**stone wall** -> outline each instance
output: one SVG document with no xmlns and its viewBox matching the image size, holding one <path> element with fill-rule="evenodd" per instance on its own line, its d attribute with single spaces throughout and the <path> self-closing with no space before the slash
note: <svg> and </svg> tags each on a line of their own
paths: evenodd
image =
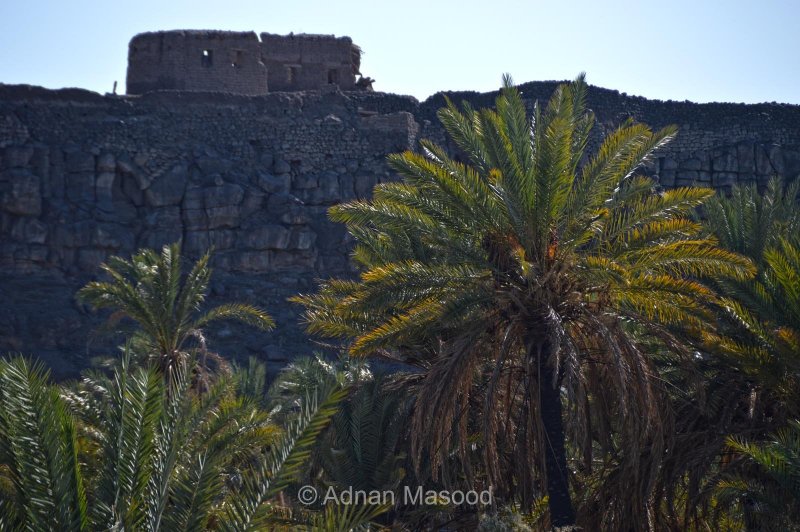
<svg viewBox="0 0 800 532">
<path fill-rule="evenodd" d="M 647 170 L 657 176 L 664 186 L 685 186 L 696 184 L 727 190 L 735 183 L 755 183 L 763 186 L 772 175 L 781 175 L 792 181 L 800 174 L 800 106 L 774 103 L 753 104 L 701 103 L 651 100 L 591 86 L 587 103 L 597 116 L 593 145 L 597 145 L 604 136 L 629 117 L 657 129 L 673 123 L 679 127 L 678 137 L 661 150 Z M 425 127 L 422 136 L 447 144 L 444 133 L 436 118 L 436 111 L 445 105 L 445 95 L 456 103 L 467 100 L 476 108 L 493 106 L 497 93 L 449 92 L 435 95 L 420 105 L 416 117 Z M 520 89 L 529 104 L 537 100 L 545 104 L 558 82 L 533 82 L 521 85 Z"/>
<path fill-rule="evenodd" d="M 188 90 L 229 92 L 251 95 L 267 94 L 268 90 L 266 68 L 261 59 L 260 41 L 254 32 L 204 31 L 171 31 L 138 34 L 132 39 L 129 45 L 127 79 L 127 94 L 141 94 L 155 90 Z"/>
<path fill-rule="evenodd" d="M 317 278 L 353 274 L 348 264 L 349 242 L 342 227 L 327 220 L 327 207 L 340 201 L 368 196 L 375 183 L 393 179 L 385 164 L 386 154 L 414 147 L 422 136 L 447 144 L 434 112 L 444 103 L 441 93 L 420 104 L 410 96 L 340 91 L 279 93 L 253 97 L 220 93 L 158 92 L 136 97 L 105 97 L 78 89 L 51 91 L 31 86 L 0 86 L 0 298 L 0 351 L 20 351 L 44 358 L 59 376 L 74 375 L 93 356 L 113 350 L 114 340 L 93 334 L 105 315 L 95 315 L 74 301 L 75 290 L 99 274 L 98 265 L 111 254 L 127 256 L 141 246 L 156 247 L 182 238 L 187 255 L 195 259 L 210 246 L 216 247 L 210 304 L 239 300 L 262 305 L 276 317 L 279 329 L 267 334 L 228 324 L 210 330 L 210 346 L 234 358 L 254 354 L 275 365 L 319 347 L 303 336 L 297 321 L 298 310 L 285 301 L 288 296 L 313 289 Z M 735 182 L 763 182 L 774 173 L 795 180 L 800 172 L 800 106 L 707 104 L 650 101 L 592 87 L 588 101 L 598 117 L 597 137 L 630 116 L 659 127 L 674 122 L 682 128 L 676 141 L 661 152 L 649 169 L 666 185 L 700 182 L 724 188 Z M 555 85 L 545 82 L 522 85 L 526 97 L 547 98 Z M 468 98 L 475 106 L 492 105 L 494 94 L 448 93 L 455 102 Z"/>
<path fill-rule="evenodd" d="M 337 38 L 332 35 L 312 35 L 302 34 L 285 36 L 261 33 L 262 60 L 267 67 L 270 90 L 282 91 L 314 90 L 329 85 L 337 85 L 343 90 L 352 90 L 355 85 L 355 75 L 359 73 L 360 50 L 352 44 L 352 40 L 348 37 Z"/>
</svg>

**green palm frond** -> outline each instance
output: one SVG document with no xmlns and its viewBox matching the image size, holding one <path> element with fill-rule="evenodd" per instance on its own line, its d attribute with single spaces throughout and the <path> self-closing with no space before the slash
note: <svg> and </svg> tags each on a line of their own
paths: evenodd
<svg viewBox="0 0 800 532">
<path fill-rule="evenodd" d="M 235 531 L 260 530 L 267 526 L 270 517 L 266 505 L 269 498 L 284 488 L 298 475 L 309 458 L 313 446 L 318 436 L 325 428 L 337 410 L 338 405 L 347 393 L 346 389 L 333 387 L 322 391 L 303 402 L 301 411 L 286 430 L 284 435 L 260 461 L 256 471 L 244 478 L 243 485 L 227 505 L 225 516 L 220 525 L 223 530 Z"/>
<path fill-rule="evenodd" d="M 78 456 L 79 446 L 75 422 L 65 402 L 61 399 L 58 389 L 48 382 L 49 376 L 42 366 L 19 357 L 0 361 L 0 462 L 5 468 L 5 474 L 10 482 L 10 498 L 0 497 L 0 528 L 7 530 L 63 530 L 67 531 L 88 530 L 87 496 Z"/>
<path fill-rule="evenodd" d="M 378 505 L 359 505 L 353 504 L 347 505 L 329 504 L 320 512 L 312 514 L 308 522 L 308 529 L 317 532 L 366 532 L 372 530 L 381 530 L 385 528 L 372 526 L 372 521 L 392 508 L 391 504 L 386 503 Z"/>
<path fill-rule="evenodd" d="M 225 319 L 236 320 L 261 329 L 271 329 L 275 324 L 264 311 L 251 305 L 237 303 L 222 305 L 196 317 L 205 300 L 211 275 L 209 264 L 210 252 L 199 259 L 187 274 L 183 273 L 179 242 L 163 247 L 160 254 L 148 249 L 140 250 L 128 260 L 114 256 L 100 267 L 111 280 L 90 282 L 78 291 L 78 299 L 98 308 L 109 308 L 115 311 L 112 317 L 114 325 L 124 316 L 133 321 L 139 328 L 145 354 L 167 374 L 169 368 L 179 363 L 186 355 L 185 344 L 191 339 L 201 336 L 198 331 L 210 322 Z"/>
<path fill-rule="evenodd" d="M 727 249 L 743 254 L 760 263 L 767 248 L 776 246 L 780 239 L 796 235 L 800 227 L 800 207 L 797 202 L 800 197 L 800 179 L 787 186 L 780 178 L 774 178 L 769 181 L 763 194 L 754 186 L 734 186 L 730 197 L 717 196 L 705 205 L 706 222 Z"/>
<path fill-rule="evenodd" d="M 481 432 L 483 440 L 476 448 L 494 483 L 520 495 L 523 505 L 530 505 L 550 474 L 565 479 L 567 470 L 553 471 L 554 459 L 545 460 L 545 423 L 539 414 L 546 387 L 558 382 L 563 392 L 552 397 L 554 410 L 569 409 L 570 433 L 585 439 L 570 443 L 590 456 L 596 452 L 610 460 L 612 445 L 589 427 L 600 421 L 624 441 L 639 441 L 641 446 L 666 445 L 666 419 L 656 398 L 665 393 L 651 366 L 652 360 L 640 345 L 641 337 L 678 350 L 673 334 L 702 331 L 720 302 L 712 283 L 744 281 L 755 273 L 750 261 L 720 247 L 691 216 L 715 192 L 701 187 L 660 191 L 653 180 L 635 173 L 677 133 L 672 125 L 657 132 L 628 121 L 603 141 L 594 157 L 586 154 L 595 117 L 587 108 L 587 86 L 582 76 L 572 83 L 559 86 L 545 106 L 535 104 L 531 116 L 520 93 L 506 79 L 492 110 L 459 109 L 450 102 L 437 114 L 467 163 L 457 161 L 444 149 L 424 140 L 421 152 L 391 155 L 388 162 L 404 182 L 376 186 L 373 199 L 333 206 L 330 218 L 346 225 L 355 242 L 354 257 L 362 271 L 359 281 L 325 281 L 316 294 L 298 296 L 309 332 L 347 341 L 350 355 L 389 358 L 418 367 L 416 408 L 412 419 L 412 456 L 435 476 L 458 455 L 464 465 L 460 477 L 472 475 L 470 433 Z M 644 519 L 646 502 L 609 506 L 608 524 Z M 656 475 L 659 457 L 643 469 L 640 456 L 632 452 L 620 460 L 620 471 Z M 647 501 L 653 482 L 642 479 L 637 501 Z M 513 467 L 520 460 L 533 465 L 534 476 Z M 619 476 L 619 498 L 630 489 Z M 551 492 L 551 510 L 561 504 Z M 572 520 L 559 514 L 554 524 Z"/>
</svg>

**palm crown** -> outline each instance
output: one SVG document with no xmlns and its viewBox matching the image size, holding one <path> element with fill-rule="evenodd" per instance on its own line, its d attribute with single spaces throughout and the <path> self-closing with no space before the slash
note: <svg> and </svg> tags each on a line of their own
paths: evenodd
<svg viewBox="0 0 800 532">
<path fill-rule="evenodd" d="M 111 280 L 90 282 L 78 292 L 78 298 L 98 308 L 110 308 L 115 310 L 111 317 L 112 325 L 124 317 L 132 319 L 140 328 L 148 356 L 157 362 L 158 367 L 165 370 L 174 366 L 176 362 L 184 358 L 186 342 L 192 338 L 203 341 L 202 328 L 211 322 L 224 319 L 234 319 L 262 329 L 271 329 L 274 325 L 272 319 L 263 311 L 253 306 L 237 303 L 218 306 L 200 315 L 196 315 L 205 299 L 211 274 L 209 266 L 210 252 L 199 259 L 187 275 L 183 276 L 179 243 L 163 247 L 161 254 L 149 249 L 141 250 L 129 260 L 114 256 L 101 266 Z"/>
<path fill-rule="evenodd" d="M 376 354 L 418 364 L 423 370 L 413 421 L 416 459 L 428 448 L 434 470 L 445 461 L 453 442 L 465 452 L 469 426 L 463 413 L 478 407 L 483 424 L 482 446 L 495 486 L 506 484 L 495 464 L 506 459 L 517 473 L 517 487 L 529 500 L 536 488 L 514 463 L 532 464 L 545 476 L 553 525 L 574 523 L 567 481 L 560 386 L 565 385 L 570 407 L 579 417 L 594 407 L 604 416 L 624 419 L 619 426 L 638 442 L 653 436 L 655 404 L 648 361 L 627 332 L 633 325 L 662 335 L 668 325 L 700 325 L 714 293 L 694 278 L 702 276 L 749 276 L 753 268 L 746 259 L 718 247 L 688 215 L 714 193 L 708 188 L 685 188 L 656 192 L 656 182 L 634 173 L 652 153 L 676 135 L 674 126 L 654 132 L 643 125 L 627 122 L 608 136 L 593 157 L 585 158 L 594 118 L 586 108 L 586 85 L 581 75 L 574 83 L 557 88 L 545 110 L 536 105 L 529 120 L 522 97 L 507 77 L 494 110 L 457 109 L 451 102 L 439 112 L 440 120 L 469 164 L 459 162 L 431 142 L 421 141 L 422 152 L 391 155 L 388 162 L 403 178 L 403 182 L 377 185 L 372 201 L 355 201 L 331 208 L 331 219 L 346 223 L 357 243 L 353 257 L 363 270 L 358 281 L 333 280 L 322 284 L 319 293 L 295 299 L 305 305 L 309 331 L 350 340 L 351 355 Z M 498 451 L 505 436 L 512 453 Z M 499 386 L 506 378 L 516 386 Z M 505 431 L 528 437 L 506 437 Z"/>
</svg>

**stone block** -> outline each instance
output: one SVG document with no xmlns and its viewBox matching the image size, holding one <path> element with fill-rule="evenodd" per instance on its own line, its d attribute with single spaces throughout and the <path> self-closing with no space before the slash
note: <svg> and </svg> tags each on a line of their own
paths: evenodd
<svg viewBox="0 0 800 532">
<path fill-rule="evenodd" d="M 247 189 L 242 205 L 242 217 L 247 218 L 261 210 L 264 203 L 265 194 L 259 190 Z"/>
<path fill-rule="evenodd" d="M 783 174 L 789 181 L 796 179 L 800 174 L 800 152 L 784 149 L 783 152 L 783 165 L 784 169 Z"/>
<path fill-rule="evenodd" d="M 274 159 L 274 161 L 272 170 L 274 174 L 279 175 L 284 174 L 288 174 L 291 170 L 291 165 L 285 160 L 281 158 Z"/>
<path fill-rule="evenodd" d="M 65 171 L 62 151 L 52 147 L 48 152 L 49 165 L 48 172 L 47 185 L 46 189 L 49 197 L 60 199 L 64 198 L 65 192 Z"/>
<path fill-rule="evenodd" d="M 771 175 L 775 173 L 769 158 L 769 146 L 760 145 L 755 147 L 755 170 L 758 175 Z"/>
<path fill-rule="evenodd" d="M 65 180 L 66 198 L 71 202 L 85 206 L 91 205 L 95 200 L 95 176 L 93 172 L 82 172 L 80 173 L 71 173 L 66 175 Z"/>
<path fill-rule="evenodd" d="M 192 257 L 198 257 L 204 254 L 210 247 L 208 231 L 186 231 L 183 242 L 183 252 Z"/>
<path fill-rule="evenodd" d="M 240 206 L 229 205 L 227 206 L 217 207 L 213 207 L 205 209 L 208 220 L 208 229 L 225 228 L 233 228 L 238 227 L 240 220 Z"/>
<path fill-rule="evenodd" d="M 252 249 L 267 250 L 265 249 L 284 250 L 290 246 L 290 231 L 279 225 L 267 225 L 250 230 L 245 233 L 242 238 L 242 245 L 248 248 Z"/>
<path fill-rule="evenodd" d="M 145 216 L 145 225 L 149 228 L 165 229 L 175 227 L 182 228 L 181 212 L 178 207 L 163 207 L 161 208 L 153 209 Z"/>
<path fill-rule="evenodd" d="M 285 224 L 290 225 L 301 225 L 308 224 L 311 219 L 309 215 L 306 211 L 305 207 L 292 206 L 280 216 L 280 221 Z"/>
<path fill-rule="evenodd" d="M 100 265 L 107 259 L 107 251 L 100 249 L 86 248 L 84 249 L 79 249 L 77 255 L 77 264 L 81 271 L 92 274 L 96 273 Z"/>
<path fill-rule="evenodd" d="M 315 233 L 309 230 L 293 229 L 291 235 L 289 242 L 289 249 L 305 250 L 309 250 L 313 247 L 317 237 Z"/>
<path fill-rule="evenodd" d="M 691 158 L 680 162 L 679 169 L 682 170 L 697 171 L 701 170 L 702 166 L 702 161 L 697 158 Z"/>
<path fill-rule="evenodd" d="M 186 190 L 183 198 L 182 209 L 202 209 L 205 207 L 204 198 L 204 189 L 199 187 L 191 187 Z"/>
<path fill-rule="evenodd" d="M 292 188 L 300 190 L 311 189 L 316 188 L 319 184 L 317 175 L 309 174 L 300 174 L 293 177 L 292 182 Z"/>
<path fill-rule="evenodd" d="M 0 168 L 27 168 L 34 153 L 34 147 L 27 145 L 25 146 L 9 146 L 4 150 L 2 158 L 2 165 Z"/>
<path fill-rule="evenodd" d="M 308 271 L 313 270 L 316 262 L 316 253 L 313 251 L 296 251 L 270 251 L 270 260 L 272 269 L 285 271 L 292 270 Z"/>
<path fill-rule="evenodd" d="M 727 152 L 712 159 L 712 170 L 715 172 L 735 172 L 738 168 L 738 162 L 737 157 L 733 154 Z"/>
<path fill-rule="evenodd" d="M 259 156 L 258 160 L 259 164 L 262 168 L 266 168 L 271 169 L 274 163 L 274 158 L 272 153 L 264 153 Z"/>
<path fill-rule="evenodd" d="M 225 250 L 234 248 L 237 240 L 237 233 L 233 230 L 211 230 L 209 233 L 209 244 L 217 250 Z"/>
<path fill-rule="evenodd" d="M 67 225 L 59 224 L 53 228 L 53 235 L 51 239 L 51 244 L 56 248 L 75 248 L 84 247 L 90 245 L 94 232 L 94 221 L 82 221 Z"/>
<path fill-rule="evenodd" d="M 171 169 L 160 176 L 145 190 L 145 197 L 147 204 L 157 207 L 173 205 L 177 205 L 180 203 L 186 188 L 188 177 L 188 171 L 186 163 L 179 163 L 174 165 Z"/>
<path fill-rule="evenodd" d="M 219 157 L 199 157 L 195 162 L 203 174 L 209 175 L 214 174 L 223 174 L 231 170 L 234 164 L 233 161 Z"/>
<path fill-rule="evenodd" d="M 119 156 L 117 159 L 117 168 L 120 173 L 130 175 L 134 180 L 140 190 L 146 190 L 151 184 L 153 178 L 149 175 L 127 156 Z"/>
<path fill-rule="evenodd" d="M 95 172 L 95 157 L 90 153 L 76 150 L 65 151 L 65 156 L 66 168 L 68 173 L 82 173 L 86 172 L 93 173 Z"/>
<path fill-rule="evenodd" d="M 678 162 L 672 158 L 668 157 L 661 158 L 660 167 L 661 171 L 668 170 L 677 170 L 678 166 Z"/>
<path fill-rule="evenodd" d="M 208 217 L 206 213 L 205 209 L 182 209 L 182 219 L 187 230 L 204 230 L 208 229 L 209 225 Z"/>
<path fill-rule="evenodd" d="M 42 209 L 42 200 L 40 186 L 40 181 L 38 177 L 23 170 L 9 170 L 2 173 L 2 180 L 10 181 L 10 185 L 2 197 L 1 205 L 3 210 L 12 214 L 23 215 L 40 216 Z"/>
<path fill-rule="evenodd" d="M 97 161 L 97 172 L 110 172 L 112 173 L 116 171 L 116 159 L 112 153 L 107 152 L 103 152 L 98 156 Z"/>
<path fill-rule="evenodd" d="M 239 205 L 244 197 L 244 189 L 239 185 L 231 183 L 226 183 L 220 186 L 215 186 L 206 188 L 203 193 L 204 197 L 204 207 L 209 208 Z"/>
<path fill-rule="evenodd" d="M 769 147 L 768 153 L 768 157 L 771 165 L 775 173 L 782 176 L 786 176 L 785 169 L 784 159 L 783 152 L 783 147 L 774 144 Z"/>
<path fill-rule="evenodd" d="M 266 203 L 266 212 L 276 218 L 281 216 L 293 209 L 302 209 L 302 201 L 294 195 L 286 193 L 277 193 L 269 196 Z"/>
<path fill-rule="evenodd" d="M 116 178 L 116 174 L 113 172 L 104 171 L 97 174 L 95 182 L 95 194 L 99 205 L 107 210 L 109 210 L 113 204 L 114 198 L 113 190 Z"/>
<path fill-rule="evenodd" d="M 275 175 L 264 172 L 259 172 L 256 178 L 257 183 L 260 188 L 266 192 L 271 194 L 276 193 L 285 193 L 289 192 L 291 184 L 291 178 L 289 174 Z"/>
<path fill-rule="evenodd" d="M 109 223 L 99 223 L 95 226 L 91 244 L 99 248 L 108 248 L 116 250 L 124 250 L 133 251 L 135 243 L 135 236 L 128 227 L 119 224 Z"/>
<path fill-rule="evenodd" d="M 270 271 L 270 254 L 266 251 L 244 251 L 237 253 L 235 268 L 242 271 L 257 273 L 264 273 Z"/>
<path fill-rule="evenodd" d="M 39 219 L 27 218 L 18 218 L 14 223 L 11 232 L 12 238 L 18 241 L 33 244 L 45 244 L 47 237 L 47 226 Z"/>
<path fill-rule="evenodd" d="M 751 173 L 755 172 L 755 145 L 751 142 L 746 142 L 744 143 L 739 143 L 737 146 L 738 172 Z"/>
<path fill-rule="evenodd" d="M 339 194 L 342 201 L 347 201 L 355 198 L 355 190 L 354 188 L 355 180 L 353 176 L 349 174 L 344 174 L 339 176 Z"/>
</svg>

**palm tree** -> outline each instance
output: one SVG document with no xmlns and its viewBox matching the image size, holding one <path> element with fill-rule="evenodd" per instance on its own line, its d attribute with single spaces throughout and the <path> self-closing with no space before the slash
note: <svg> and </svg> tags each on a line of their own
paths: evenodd
<svg viewBox="0 0 800 532">
<path fill-rule="evenodd" d="M 46 370 L 19 357 L 0 361 L 0 530 L 19 530 L 223 530 L 238 531 L 272 529 L 283 525 L 310 526 L 317 523 L 331 530 L 361 529 L 386 508 L 331 508 L 326 514 L 282 512 L 271 503 L 276 494 L 303 471 L 317 438 L 329 422 L 348 390 L 341 387 L 319 387 L 299 405 L 297 415 L 281 431 L 255 401 L 239 393 L 231 376 L 220 377 L 207 394 L 198 395 L 191 389 L 188 364 L 176 367 L 169 385 L 155 368 L 131 367 L 128 354 L 110 376 L 91 373 L 71 388 L 62 389 L 49 383 Z"/>
<path fill-rule="evenodd" d="M 796 293 L 800 260 L 796 238 L 800 223 L 800 180 L 788 186 L 776 177 L 760 192 L 756 186 L 736 186 L 729 196 L 715 196 L 704 205 L 704 223 L 726 249 L 747 255 L 759 268 L 755 279 L 718 281 L 718 290 L 722 295 L 717 329 L 703 330 L 696 344 L 697 355 L 687 364 L 665 355 L 659 375 L 669 383 L 676 418 L 673 448 L 661 471 L 659 483 L 665 501 L 684 499 L 681 510 L 669 507 L 660 520 L 673 519 L 680 525 L 699 519 L 743 518 L 752 522 L 758 512 L 752 496 L 759 492 L 765 472 L 759 472 L 747 458 L 747 451 L 759 448 L 760 442 L 774 440 L 774 433 L 789 434 L 791 425 L 800 415 L 800 403 L 795 392 L 800 378 L 800 306 Z M 731 507 L 721 502 L 740 503 L 742 511 L 723 513 Z M 736 486 L 747 486 L 750 481 L 753 485 L 733 495 Z M 720 476 L 724 477 L 723 490 L 714 489 L 720 482 Z M 764 444 L 765 453 L 771 444 Z"/>
<path fill-rule="evenodd" d="M 733 187 L 730 197 L 716 196 L 705 204 L 705 222 L 719 239 L 721 246 L 749 257 L 760 265 L 763 261 L 765 249 L 776 246 L 782 237 L 795 236 L 800 229 L 800 207 L 797 202 L 800 198 L 800 179 L 786 185 L 780 178 L 774 177 L 768 183 L 762 194 L 755 185 Z"/>
<path fill-rule="evenodd" d="M 585 158 L 594 116 L 586 108 L 586 85 L 582 76 L 556 90 L 544 111 L 536 105 L 529 120 L 521 95 L 506 77 L 494 110 L 475 110 L 465 104 L 461 112 L 450 101 L 438 116 L 468 164 L 457 161 L 433 143 L 422 141 L 422 152 L 390 155 L 389 162 L 405 181 L 376 186 L 372 200 L 351 202 L 331 208 L 331 219 L 345 223 L 357 243 L 353 256 L 362 271 L 359 281 L 333 280 L 322 284 L 319 293 L 300 297 L 310 332 L 348 339 L 351 356 L 380 356 L 416 365 L 420 369 L 412 426 L 412 454 L 418 464 L 426 450 L 434 475 L 455 449 L 466 457 L 477 429 L 489 482 L 532 503 L 542 491 L 535 479 L 537 470 L 548 498 L 552 526 L 564 526 L 576 523 L 570 490 L 565 419 L 582 421 L 568 429 L 585 469 L 593 467 L 595 452 L 621 455 L 628 477 L 618 481 L 620 492 L 606 501 L 617 528 L 645 523 L 651 478 L 664 444 L 659 411 L 659 393 L 649 360 L 629 332 L 633 328 L 668 340 L 667 326 L 701 326 L 708 315 L 703 301 L 713 299 L 712 291 L 693 277 L 726 275 L 743 278 L 753 273 L 750 262 L 717 246 L 688 215 L 714 193 L 706 188 L 680 188 L 659 192 L 651 179 L 634 174 L 651 153 L 675 136 L 674 126 L 656 132 L 628 121 L 608 136 L 593 157 Z"/>
<path fill-rule="evenodd" d="M 729 443 L 732 449 L 746 457 L 744 467 L 736 474 L 720 482 L 718 489 L 718 497 L 721 503 L 747 503 L 746 518 L 753 529 L 762 530 L 794 530 L 800 523 L 800 421 L 793 421 L 774 434 L 766 441 L 755 443 L 747 442 L 740 438 L 730 438 Z"/>
<path fill-rule="evenodd" d="M 251 305 L 236 303 L 222 305 L 197 315 L 206 296 L 211 273 L 209 266 L 210 252 L 198 260 L 187 275 L 182 275 L 180 245 L 176 243 L 163 247 L 160 254 L 148 249 L 141 250 L 129 260 L 113 256 L 101 267 L 109 277 L 109 281 L 90 282 L 78 292 L 78 298 L 96 308 L 111 308 L 113 312 L 109 320 L 110 326 L 116 325 L 123 317 L 134 321 L 140 330 L 139 338 L 147 357 L 166 375 L 187 356 L 186 343 L 193 338 L 205 347 L 203 327 L 214 321 L 229 319 L 237 320 L 264 330 L 273 328 L 274 322 L 265 312 Z"/>
<path fill-rule="evenodd" d="M 322 466 L 327 480 L 341 489 L 350 487 L 354 490 L 366 492 L 396 490 L 404 476 L 403 463 L 405 458 L 399 450 L 399 444 L 405 428 L 405 409 L 402 395 L 396 391 L 388 390 L 389 377 L 379 373 L 373 378 L 360 384 L 342 404 L 339 411 L 334 417 L 329 428 L 320 440 Z"/>
<path fill-rule="evenodd" d="M 49 384 L 47 371 L 40 365 L 19 357 L 9 361 L 0 360 L 0 530 L 89 530 L 86 489 L 78 456 L 80 447 L 76 424 L 66 404 L 60 399 L 58 390 Z"/>
</svg>

